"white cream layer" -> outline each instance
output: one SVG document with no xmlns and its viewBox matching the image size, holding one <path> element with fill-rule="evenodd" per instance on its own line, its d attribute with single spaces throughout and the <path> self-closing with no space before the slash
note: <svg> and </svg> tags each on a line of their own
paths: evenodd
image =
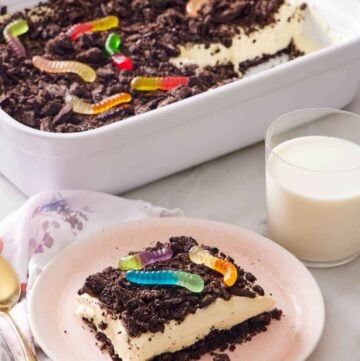
<svg viewBox="0 0 360 361">
<path fill-rule="evenodd" d="M 233 38 L 232 46 L 228 48 L 219 43 L 213 43 L 207 49 L 205 44 L 189 44 L 180 47 L 181 53 L 179 56 L 171 59 L 171 63 L 177 67 L 181 67 L 190 64 L 196 64 L 201 68 L 207 66 L 211 66 L 232 63 L 236 71 L 238 71 L 238 65 L 243 62 L 255 59 L 264 55 L 272 55 L 287 48 L 292 40 L 298 49 L 306 53 L 310 53 L 319 49 L 322 46 L 305 34 L 304 30 L 305 18 L 310 9 L 302 10 L 297 2 L 286 0 L 276 15 L 276 22 L 247 35 L 241 27 L 239 27 L 240 33 Z"/>
<path fill-rule="evenodd" d="M 105 322 L 109 326 L 103 331 L 111 341 L 117 354 L 121 357 L 123 361 L 146 361 L 158 355 L 168 352 L 175 352 L 191 345 L 208 335 L 213 329 L 222 330 L 228 329 L 251 318 L 273 309 L 275 305 L 275 300 L 269 297 L 258 297 L 253 299 L 244 297 L 233 297 L 228 301 L 220 299 L 206 308 L 197 310 L 195 314 L 188 315 L 183 322 L 179 324 L 175 321 L 171 321 L 165 325 L 164 332 L 153 333 L 149 332 L 143 334 L 138 337 L 130 337 L 127 332 L 123 324 L 120 320 L 113 320 L 103 315 L 104 311 L 101 309 L 99 301 L 86 293 L 78 297 L 79 306 L 76 312 L 78 316 L 91 320 L 98 326 L 101 322 Z"/>
</svg>

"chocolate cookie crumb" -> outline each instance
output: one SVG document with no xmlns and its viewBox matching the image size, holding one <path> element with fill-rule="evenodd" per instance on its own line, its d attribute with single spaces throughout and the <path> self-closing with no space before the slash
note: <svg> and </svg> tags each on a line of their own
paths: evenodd
<svg viewBox="0 0 360 361">
<path fill-rule="evenodd" d="M 0 5 L 0 16 L 3 16 L 7 14 L 7 6 L 3 5 Z"/>
<path fill-rule="evenodd" d="M 238 279 L 234 286 L 229 288 L 224 286 L 222 275 L 202 265 L 198 265 L 190 261 L 188 253 L 193 246 L 198 245 L 197 241 L 191 237 L 171 237 L 167 244 L 159 243 L 154 247 L 149 247 L 148 250 L 155 250 L 168 246 L 172 248 L 174 255 L 172 259 L 148 266 L 144 269 L 148 271 L 164 270 L 183 270 L 201 275 L 205 282 L 205 290 L 199 294 L 195 294 L 183 288 L 178 287 L 142 286 L 130 283 L 125 277 L 125 273 L 115 268 L 110 267 L 99 273 L 89 276 L 79 294 L 87 293 L 100 301 L 105 313 L 115 319 L 121 319 L 127 329 L 130 336 L 136 337 L 146 332 L 162 332 L 166 324 L 172 320 L 182 322 L 187 315 L 195 313 L 197 309 L 207 307 L 215 302 L 218 297 L 228 301 L 232 296 L 255 298 L 257 294 L 261 295 L 265 291 L 259 286 L 254 284 L 256 277 L 238 266 Z M 203 246 L 215 255 L 219 256 L 216 249 Z M 228 258 L 226 254 L 220 252 L 220 258 Z"/>
<path fill-rule="evenodd" d="M 50 0 L 34 8 L 25 10 L 0 21 L 0 34 L 8 23 L 18 17 L 26 18 L 31 30 L 20 38 L 28 52 L 28 58 L 19 60 L 1 36 L 0 43 L 0 94 L 6 94 L 0 103 L 3 109 L 16 120 L 30 127 L 49 132 L 65 133 L 86 131 L 119 121 L 175 102 L 239 79 L 239 69 L 245 73 L 250 67 L 268 60 L 272 55 L 267 55 L 238 65 L 237 70 L 230 64 L 201 68 L 193 64 L 177 68 L 169 60 L 180 54 L 180 46 L 190 42 L 200 44 L 220 43 L 227 47 L 231 46 L 233 36 L 239 32 L 240 25 L 247 35 L 275 22 L 275 16 L 285 0 L 209 0 L 194 19 L 186 14 L 186 1 L 153 0 L 106 0 L 70 1 Z M 109 15 L 120 16 L 121 24 L 117 31 L 123 39 L 122 52 L 134 62 L 134 71 L 121 71 L 114 66 L 111 59 L 104 54 L 104 43 L 109 32 L 85 34 L 74 43 L 67 34 L 68 29 L 76 23 L 88 21 Z M 86 115 L 74 113 L 65 103 L 65 95 L 68 91 L 91 103 L 96 103 L 111 95 L 120 92 L 131 92 L 134 101 L 128 106 L 103 115 Z M 96 70 L 97 78 L 94 83 L 85 83 L 75 74 L 49 74 L 38 70 L 32 65 L 31 58 L 37 55 L 58 60 L 75 60 L 83 62 L 91 66 Z M 188 87 L 180 87 L 170 92 L 135 92 L 130 89 L 130 81 L 137 75 L 156 76 L 190 76 L 190 83 Z M 290 59 L 303 55 L 293 45 L 284 51 Z M 0 14 L 6 14 L 8 8 L 0 5 Z"/>
<path fill-rule="evenodd" d="M 230 361 L 230 357 L 226 354 L 221 354 L 213 352 L 211 352 L 210 355 L 213 356 L 213 361 Z"/>
<path fill-rule="evenodd" d="M 107 329 L 108 326 L 107 323 L 103 322 L 100 322 L 98 326 L 99 329 L 103 331 Z"/>
<path fill-rule="evenodd" d="M 143 268 L 147 271 L 170 270 L 181 270 L 201 275 L 205 283 L 205 287 L 202 293 L 197 294 L 180 287 L 150 286 L 143 286 L 130 283 L 125 277 L 125 273 L 116 268 L 109 267 L 103 271 L 88 277 L 79 293 L 81 295 L 86 293 L 99 300 L 104 314 L 114 320 L 120 319 L 128 333 L 132 337 L 137 337 L 147 332 L 163 332 L 167 323 L 175 319 L 179 324 L 190 314 L 194 314 L 198 309 L 206 308 L 220 298 L 227 300 L 234 296 L 239 296 L 252 298 L 265 293 L 262 287 L 254 283 L 257 279 L 252 273 L 246 272 L 237 264 L 239 278 L 233 287 L 227 288 L 223 282 L 223 275 L 204 266 L 193 263 L 189 257 L 189 250 L 199 244 L 194 238 L 187 236 L 171 237 L 167 243 L 158 242 L 154 247 L 145 248 L 153 252 L 166 246 L 171 248 L 174 256 L 170 260 L 159 262 Z M 229 361 L 228 356 L 222 353 L 228 349 L 234 352 L 236 345 L 249 341 L 257 334 L 265 331 L 272 320 L 280 320 L 282 316 L 282 310 L 274 309 L 234 327 L 230 330 L 213 331 L 204 339 L 199 341 L 190 347 L 172 354 L 169 353 L 155 357 L 154 361 L 174 361 L 198 359 L 204 354 L 211 351 L 220 350 L 221 353 L 213 353 L 214 360 L 223 361 Z M 98 325 L 98 331 L 92 320 L 85 320 L 97 334 L 97 339 L 102 349 L 108 352 L 115 360 L 120 361 L 112 345 L 103 332 L 108 326 L 103 322 Z M 215 248 L 201 245 L 215 256 L 234 261 L 231 257 Z M 139 251 L 132 251 L 128 254 L 134 254 Z"/>
</svg>

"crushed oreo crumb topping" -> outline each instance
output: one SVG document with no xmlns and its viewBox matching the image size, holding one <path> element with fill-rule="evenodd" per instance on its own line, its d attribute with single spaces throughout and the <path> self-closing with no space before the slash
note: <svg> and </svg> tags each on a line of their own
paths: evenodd
<svg viewBox="0 0 360 361">
<path fill-rule="evenodd" d="M 210 352 L 211 356 L 213 356 L 213 361 L 230 361 L 230 357 L 226 354 L 221 354 L 213 352 Z"/>
<path fill-rule="evenodd" d="M 190 237 L 172 237 L 167 244 L 158 242 L 156 246 L 148 250 L 156 250 L 168 245 L 172 248 L 174 255 L 172 259 L 154 264 L 146 267 L 146 271 L 165 270 L 180 270 L 197 274 L 203 277 L 206 286 L 201 294 L 193 293 L 181 287 L 143 286 L 130 283 L 125 277 L 125 273 L 115 268 L 110 267 L 99 273 L 92 275 L 87 278 L 83 287 L 79 292 L 80 295 L 86 293 L 100 301 L 104 310 L 112 319 L 121 319 L 130 336 L 135 337 L 149 331 L 154 333 L 163 331 L 166 324 L 171 320 L 175 320 L 181 323 L 187 315 L 195 313 L 200 308 L 204 308 L 212 304 L 219 298 L 227 301 L 233 296 L 239 296 L 253 298 L 257 295 L 264 295 L 264 290 L 255 283 L 257 277 L 237 266 L 239 277 L 234 286 L 229 288 L 223 282 L 223 275 L 202 265 L 198 265 L 190 261 L 188 253 L 193 246 L 198 245 L 197 241 Z M 214 255 L 226 259 L 231 259 L 217 249 L 203 246 Z"/>
<path fill-rule="evenodd" d="M 7 14 L 7 6 L 3 5 L 0 4 L 0 16 L 3 16 Z"/>
<path fill-rule="evenodd" d="M 15 13 L 0 22 L 0 34 L 9 22 L 20 17 L 25 19 L 30 25 L 30 32 L 20 37 L 28 53 L 28 58 L 17 58 L 1 36 L 0 39 L 0 106 L 10 115 L 18 121 L 30 127 L 49 132 L 67 133 L 84 131 L 96 128 L 179 101 L 218 86 L 237 80 L 239 75 L 231 64 L 199 69 L 195 64 L 178 69 L 169 62 L 170 58 L 179 55 L 179 45 L 189 42 L 202 43 L 218 42 L 230 47 L 232 37 L 240 25 L 249 33 L 274 22 L 276 13 L 285 0 L 209 0 L 203 7 L 197 17 L 191 18 L 186 13 L 186 0 L 91 0 L 87 1 L 61 0 L 50 0 L 34 8 Z M 108 32 L 85 34 L 74 43 L 66 33 L 72 25 L 109 15 L 118 15 L 121 20 L 120 28 L 115 30 L 119 32 L 123 40 L 122 52 L 133 60 L 135 66 L 134 71 L 119 71 L 104 53 L 104 45 Z M 64 96 L 68 91 L 80 97 L 85 101 L 93 103 L 119 92 L 131 92 L 134 102 L 125 106 L 120 106 L 105 114 L 89 116 L 74 113 L 65 103 Z M 31 58 L 37 54 L 50 59 L 67 60 L 77 60 L 93 66 L 97 73 L 97 80 L 93 83 L 86 83 L 73 74 L 49 74 L 41 72 L 32 65 Z M 191 77 L 189 87 L 180 87 L 168 92 L 141 93 L 130 89 L 131 79 L 138 75 L 155 76 L 183 75 Z M 243 72 L 253 63 L 241 63 L 239 67 Z M 0 7 L 0 13 L 6 13 L 6 7 Z M 294 51 L 292 56 L 302 55 L 298 52 Z"/>
</svg>

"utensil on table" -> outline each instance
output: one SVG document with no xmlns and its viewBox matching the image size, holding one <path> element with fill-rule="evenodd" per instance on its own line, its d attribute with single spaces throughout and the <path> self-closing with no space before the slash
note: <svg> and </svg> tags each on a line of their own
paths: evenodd
<svg viewBox="0 0 360 361">
<path fill-rule="evenodd" d="M 15 333 L 19 341 L 26 361 L 38 361 L 36 357 L 33 353 L 28 343 L 14 320 L 10 315 L 10 311 L 18 302 L 20 298 L 21 294 L 21 289 L 19 280 L 15 271 L 8 261 L 4 258 L 0 256 L 0 316 L 4 317 L 12 326 Z"/>
</svg>

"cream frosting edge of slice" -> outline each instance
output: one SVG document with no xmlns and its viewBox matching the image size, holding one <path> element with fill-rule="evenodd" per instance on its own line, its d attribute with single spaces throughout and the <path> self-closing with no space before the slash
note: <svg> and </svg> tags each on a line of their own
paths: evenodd
<svg viewBox="0 0 360 361">
<path fill-rule="evenodd" d="M 226 330 L 231 328 L 236 325 L 240 324 L 251 318 L 272 310 L 276 303 L 274 299 L 266 296 L 262 297 L 250 298 L 234 296 L 229 300 L 217 299 L 214 303 L 203 309 L 199 309 L 193 314 L 188 315 L 183 322 L 179 323 L 173 320 L 166 324 L 164 331 L 155 333 L 147 332 L 137 337 L 130 337 L 127 332 L 121 320 L 115 320 L 106 316 L 100 305 L 100 301 L 86 293 L 78 297 L 78 301 L 79 305 L 76 312 L 78 316 L 92 321 L 98 329 L 106 335 L 113 344 L 115 352 L 125 361 L 146 361 L 158 355 L 168 352 L 174 352 L 190 346 L 207 336 L 213 329 L 222 330 Z M 100 330 L 98 326 L 103 322 L 107 324 L 106 330 Z"/>
<path fill-rule="evenodd" d="M 204 44 L 192 44 L 190 43 L 180 47 L 181 52 L 179 56 L 170 59 L 170 62 L 175 66 L 180 68 L 185 65 L 196 64 L 201 68 L 208 66 L 213 66 L 231 63 L 234 65 L 235 71 L 238 71 L 238 65 L 246 61 L 256 59 L 265 55 L 273 55 L 287 48 L 292 41 L 293 41 L 297 48 L 307 54 L 322 48 L 321 44 L 305 34 L 305 16 L 311 16 L 309 7 L 303 10 L 297 1 L 286 0 L 275 16 L 277 21 L 247 35 L 241 27 L 239 27 L 240 33 L 233 37 L 233 44 L 228 48 L 219 43 L 213 43 L 208 47 Z"/>
</svg>

